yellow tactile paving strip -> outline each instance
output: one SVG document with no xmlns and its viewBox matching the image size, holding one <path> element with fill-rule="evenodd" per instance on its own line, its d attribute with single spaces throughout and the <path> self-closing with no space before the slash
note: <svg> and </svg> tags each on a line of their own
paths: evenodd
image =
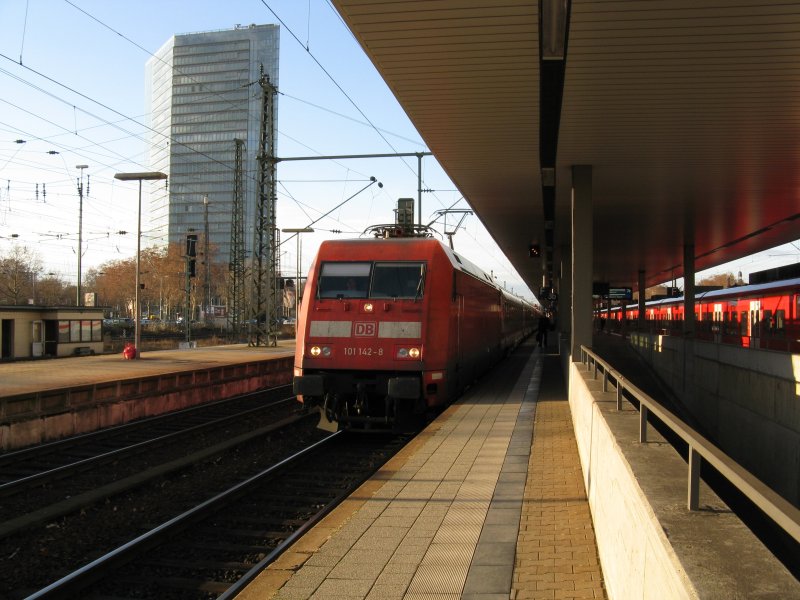
<svg viewBox="0 0 800 600">
<path fill-rule="evenodd" d="M 566 398 L 541 390 L 537 404 L 532 448 L 521 518 L 511 596 L 512 600 L 545 599 L 593 599 L 606 598 L 587 496 L 585 491 L 569 406 Z"/>
</svg>

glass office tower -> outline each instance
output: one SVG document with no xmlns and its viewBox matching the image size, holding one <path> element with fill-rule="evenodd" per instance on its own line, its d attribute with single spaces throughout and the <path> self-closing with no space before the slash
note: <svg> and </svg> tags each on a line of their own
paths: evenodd
<svg viewBox="0 0 800 600">
<path fill-rule="evenodd" d="M 145 245 L 164 245 L 175 242 L 183 243 L 188 232 L 204 235 L 207 218 L 212 261 L 223 264 L 229 262 L 234 184 L 235 138 L 244 140 L 243 171 L 244 242 L 246 256 L 252 256 L 256 195 L 258 137 L 261 120 L 262 92 L 258 83 L 262 66 L 272 85 L 278 86 L 279 29 L 277 25 L 249 25 L 227 30 L 178 35 L 169 40 L 146 64 L 146 99 L 149 104 L 150 150 L 150 169 L 169 174 L 169 186 L 153 186 L 149 212 L 149 229 L 142 234 Z"/>
</svg>

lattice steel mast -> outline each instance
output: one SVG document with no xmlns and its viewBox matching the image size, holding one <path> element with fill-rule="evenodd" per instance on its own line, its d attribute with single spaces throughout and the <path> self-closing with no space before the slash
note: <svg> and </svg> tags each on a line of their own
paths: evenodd
<svg viewBox="0 0 800 600">
<path fill-rule="evenodd" d="M 244 234 L 244 216 L 243 157 L 244 141 L 240 139 L 234 139 L 235 146 L 234 163 L 234 184 L 230 244 L 228 300 L 228 322 L 229 330 L 234 341 L 241 341 L 241 337 L 245 311 L 245 257 Z"/>
<path fill-rule="evenodd" d="M 249 342 L 250 346 L 277 345 L 278 321 L 279 314 L 278 265 L 279 230 L 276 226 L 276 171 L 275 138 L 276 103 L 277 90 L 264 72 L 262 64 L 259 82 L 262 92 L 262 117 L 257 158 L 259 163 L 258 184 L 258 195 L 255 219 L 255 231 L 253 265 L 253 299 L 251 313 L 254 324 L 251 330 Z"/>
</svg>

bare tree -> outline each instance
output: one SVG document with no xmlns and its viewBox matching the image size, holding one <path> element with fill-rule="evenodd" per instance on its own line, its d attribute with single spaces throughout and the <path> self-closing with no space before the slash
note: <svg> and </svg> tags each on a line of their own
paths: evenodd
<svg viewBox="0 0 800 600">
<path fill-rule="evenodd" d="M 725 272 L 727 273 L 722 273 L 705 277 L 698 281 L 696 285 L 709 286 L 720 286 L 725 288 L 737 285 L 737 276 L 731 272 Z"/>
<path fill-rule="evenodd" d="M 24 305 L 30 302 L 36 303 L 36 281 L 42 270 L 42 260 L 36 252 L 24 246 L 15 245 L 4 255 L 0 255 L 0 304 Z"/>
</svg>

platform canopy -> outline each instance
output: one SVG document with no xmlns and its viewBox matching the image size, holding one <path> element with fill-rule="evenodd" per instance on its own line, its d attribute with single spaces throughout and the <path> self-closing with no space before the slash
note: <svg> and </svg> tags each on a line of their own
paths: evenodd
<svg viewBox="0 0 800 600">
<path fill-rule="evenodd" d="M 594 221 L 594 279 L 615 286 L 635 286 L 642 269 L 650 286 L 682 275 L 684 232 L 695 230 L 696 271 L 800 238 L 800 28 L 800 3 L 775 0 L 510 0 L 483 2 L 468 0 L 332 0 L 335 6 L 399 101 L 432 152 L 533 291 L 559 274 L 561 254 L 570 251 L 571 166 L 592 165 Z M 529 257 L 530 244 L 540 245 L 541 257 Z"/>
</svg>

